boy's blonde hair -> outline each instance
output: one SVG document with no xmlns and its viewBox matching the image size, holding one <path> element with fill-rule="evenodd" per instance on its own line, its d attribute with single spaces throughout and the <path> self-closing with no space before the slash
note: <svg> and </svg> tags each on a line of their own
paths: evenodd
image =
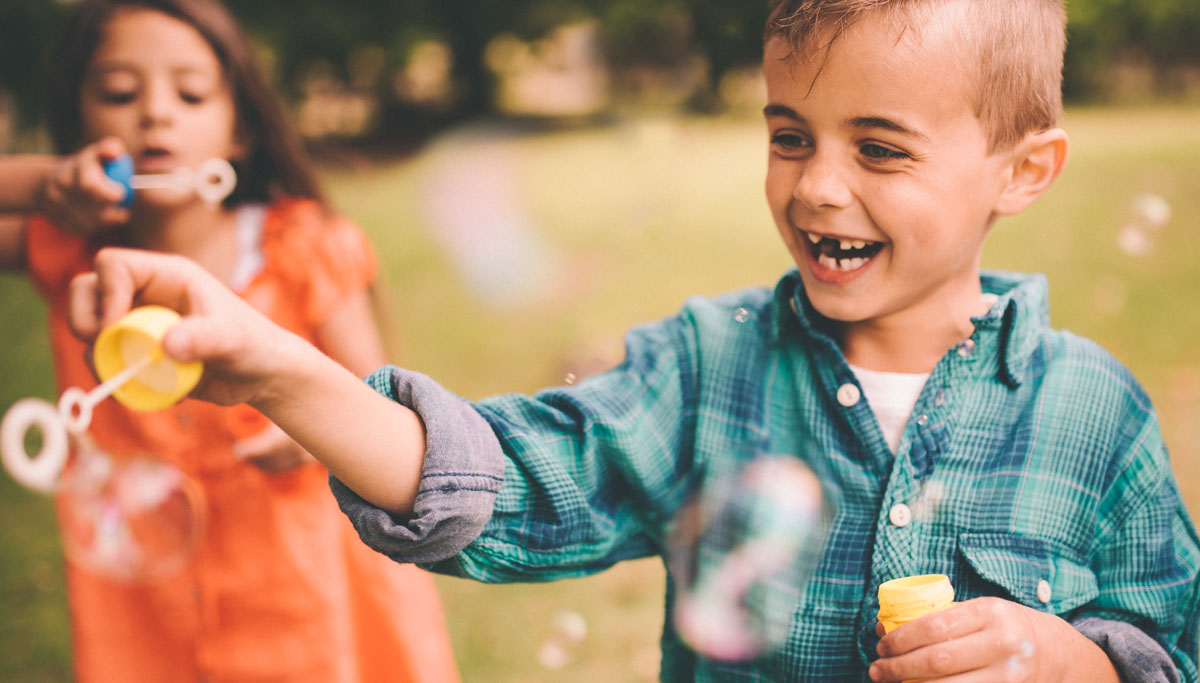
<svg viewBox="0 0 1200 683">
<path fill-rule="evenodd" d="M 1062 111 L 1062 73 L 1066 19 L 1061 0 L 772 0 L 764 40 L 779 36 L 787 40 L 794 56 L 813 57 L 827 50 L 845 29 L 867 14 L 882 13 L 903 30 L 919 30 L 929 11 L 957 1 L 964 19 L 953 31 L 959 35 L 967 64 L 974 63 L 970 96 L 975 113 L 987 132 L 992 151 L 1011 148 L 1028 133 L 1054 128 Z"/>
</svg>

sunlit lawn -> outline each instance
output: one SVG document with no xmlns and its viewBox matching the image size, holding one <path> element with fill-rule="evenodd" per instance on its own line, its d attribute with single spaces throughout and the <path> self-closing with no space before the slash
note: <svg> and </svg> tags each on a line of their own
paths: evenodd
<svg viewBox="0 0 1200 683">
<path fill-rule="evenodd" d="M 537 133 L 524 128 L 462 130 L 433 144 L 413 161 L 391 165 L 329 166 L 326 174 L 336 207 L 366 227 L 378 249 L 386 284 L 384 300 L 396 361 L 429 374 L 468 399 L 562 383 L 570 373 L 581 376 L 619 357 L 621 332 L 631 324 L 670 315 L 687 296 L 772 283 L 788 264 L 762 199 L 765 134 L 759 121 L 643 119 L 600 127 Z M 1200 509 L 1200 315 L 1194 299 L 1200 280 L 1194 265 L 1200 221 L 1200 115 L 1198 109 L 1072 110 L 1065 123 L 1074 143 L 1070 166 L 1049 195 L 1026 214 L 1000 222 L 984 257 L 988 266 L 1043 271 L 1050 277 L 1054 322 L 1104 344 L 1139 375 L 1159 409 L 1180 484 L 1191 508 Z M 487 586 L 446 578 L 440 582 L 464 676 L 469 681 L 613 681 L 653 679 L 662 609 L 662 568 L 648 559 L 583 580 L 543 585 Z M 3 479 L 0 496 L 0 681 L 62 680 L 68 677 L 68 640 L 59 560 L 50 505 Z M 41 311 L 28 288 L 12 277 L 0 279 L 3 310 L 0 409 L 23 395 L 51 395 Z M 1118 236 L 1138 193 L 1152 193 L 1168 200 L 1173 214 L 1142 257 L 1131 256 L 1118 247 Z M 559 609 L 580 613 L 591 631 L 566 668 L 549 672 L 538 661 L 537 650 Z M 483 179 L 435 190 L 461 204 L 462 223 L 438 228 L 426 208 L 426 194 L 443 174 L 464 168 Z M 480 257 L 466 270 L 452 254 Z M 504 240 L 487 226 L 507 225 Z"/>
</svg>

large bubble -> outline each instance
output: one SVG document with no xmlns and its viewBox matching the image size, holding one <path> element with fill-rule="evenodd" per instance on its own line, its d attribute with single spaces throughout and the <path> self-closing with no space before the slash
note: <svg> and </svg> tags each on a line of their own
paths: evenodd
<svg viewBox="0 0 1200 683">
<path fill-rule="evenodd" d="M 202 495 L 197 485 L 175 466 L 157 459 L 139 458 L 118 461 L 88 444 L 80 449 L 71 465 L 64 472 L 60 485 L 58 511 L 65 554 L 69 560 L 96 573 L 122 581 L 152 580 L 175 573 L 185 565 L 201 541 L 205 519 Z"/>
<path fill-rule="evenodd" d="M 707 484 L 680 513 L 672 535 L 669 562 L 677 593 L 672 617 L 679 636 L 694 650 L 714 660 L 745 661 L 766 655 L 785 641 L 810 576 L 820 558 L 833 514 L 833 503 L 825 497 L 818 477 L 802 462 L 791 455 L 764 455 L 751 460 L 730 483 Z"/>
</svg>

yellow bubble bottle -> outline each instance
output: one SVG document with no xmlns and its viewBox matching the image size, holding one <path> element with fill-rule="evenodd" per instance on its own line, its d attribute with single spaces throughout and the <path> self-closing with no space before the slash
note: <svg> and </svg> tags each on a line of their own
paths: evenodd
<svg viewBox="0 0 1200 683">
<path fill-rule="evenodd" d="M 943 609 L 952 605 L 954 600 L 954 590 L 947 576 L 938 574 L 905 577 L 888 581 L 880 585 L 878 591 L 879 608 L 878 619 L 887 633 L 926 614 Z"/>
<path fill-rule="evenodd" d="M 160 306 L 142 306 L 132 310 L 119 320 L 102 331 L 95 342 L 94 360 L 97 376 L 104 381 L 139 363 L 145 364 L 134 376 L 112 392 L 115 399 L 129 408 L 140 411 L 152 411 L 164 409 L 178 402 L 194 388 L 201 378 L 204 366 L 198 362 L 179 363 L 163 355 L 161 342 L 167 331 L 180 320 L 180 315 L 171 309 Z"/>
</svg>

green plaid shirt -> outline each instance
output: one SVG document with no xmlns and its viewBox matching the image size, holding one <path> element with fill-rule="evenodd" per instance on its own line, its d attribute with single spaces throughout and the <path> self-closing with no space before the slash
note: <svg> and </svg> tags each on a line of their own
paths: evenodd
<svg viewBox="0 0 1200 683">
<path fill-rule="evenodd" d="M 440 571 L 491 582 L 542 581 L 590 574 L 629 558 L 667 555 L 670 523 L 694 485 L 731 479 L 747 460 L 761 454 L 790 454 L 819 474 L 837 505 L 828 539 L 782 647 L 756 662 L 730 665 L 699 657 L 681 644 L 672 627 L 670 604 L 677 588 L 668 575 L 668 607 L 663 639 L 663 681 L 787 680 L 862 681 L 874 652 L 877 585 L 892 578 L 929 573 L 948 574 L 960 600 L 995 595 L 1075 621 L 1086 616 L 1130 623 L 1147 633 L 1169 654 L 1186 682 L 1197 679 L 1200 545 L 1176 486 L 1150 401 L 1126 368 L 1096 345 L 1066 332 L 1049 330 L 1045 278 L 993 272 L 983 275 L 983 290 L 999 297 L 989 313 L 976 319 L 973 337 L 947 353 L 933 370 L 893 455 L 825 321 L 811 309 L 795 271 L 771 290 L 751 289 L 712 299 L 693 298 L 677 316 L 629 331 L 626 360 L 618 367 L 580 383 L 527 396 L 503 395 L 473 404 L 503 448 L 503 481 L 468 471 L 427 474 L 421 495 L 428 501 L 456 489 L 455 476 L 465 477 L 460 492 L 499 489 L 490 517 L 479 517 L 483 532 L 452 558 L 425 563 Z M 932 515 L 892 514 L 919 509 L 921 493 L 936 480 L 940 501 Z M 384 370 L 368 381 L 396 399 L 395 380 Z M 432 444 L 453 427 L 426 419 Z M 372 535 L 364 516 L 343 505 L 365 537 Z M 415 556 L 377 542 L 378 548 L 402 560 Z"/>
</svg>

